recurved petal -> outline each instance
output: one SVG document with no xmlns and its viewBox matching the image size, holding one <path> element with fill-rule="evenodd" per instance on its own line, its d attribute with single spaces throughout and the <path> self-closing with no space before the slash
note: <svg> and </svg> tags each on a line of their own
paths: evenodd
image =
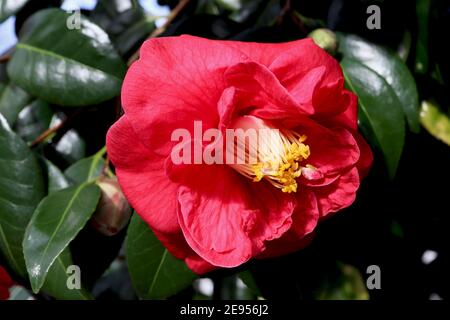
<svg viewBox="0 0 450 320">
<path fill-rule="evenodd" d="M 150 151 L 140 140 L 138 136 L 133 129 L 127 115 L 124 115 L 109 130 L 107 136 L 107 151 L 112 163 L 116 168 L 116 172 L 121 188 L 131 205 L 142 218 L 155 230 L 162 232 L 171 232 L 180 231 L 176 215 L 177 207 L 177 202 L 176 198 L 177 188 L 176 184 L 169 180 L 165 173 L 164 166 L 164 159 Z"/>
<path fill-rule="evenodd" d="M 274 189 L 270 186 L 260 183 L 255 183 L 240 175 L 230 168 L 222 165 L 175 166 L 171 167 L 167 165 L 167 170 L 171 171 L 170 176 L 181 184 L 178 196 L 179 205 L 178 220 L 186 240 L 190 247 L 201 257 L 215 266 L 228 267 L 235 267 L 245 262 L 263 250 L 266 241 L 280 237 L 291 225 L 291 215 L 295 207 L 295 199 L 291 196 Z"/>
</svg>

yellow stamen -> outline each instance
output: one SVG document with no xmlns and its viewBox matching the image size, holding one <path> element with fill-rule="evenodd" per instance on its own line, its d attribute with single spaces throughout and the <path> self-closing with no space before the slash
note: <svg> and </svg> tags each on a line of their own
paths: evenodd
<svg viewBox="0 0 450 320">
<path fill-rule="evenodd" d="M 295 132 L 288 130 L 272 130 L 266 131 L 266 135 L 258 135 L 257 162 L 252 164 L 247 163 L 230 165 L 236 170 L 243 175 L 251 179 L 255 182 L 265 179 L 277 188 L 286 193 L 296 192 L 298 187 L 297 178 L 301 176 L 302 171 L 302 167 L 314 168 L 308 164 L 301 163 L 310 157 L 310 149 L 308 145 L 304 143 L 307 139 L 307 135 L 301 135 Z M 244 148 L 247 157 L 250 150 L 255 153 L 255 146 L 248 146 Z M 273 128 L 266 121 L 265 124 L 266 128 Z"/>
</svg>

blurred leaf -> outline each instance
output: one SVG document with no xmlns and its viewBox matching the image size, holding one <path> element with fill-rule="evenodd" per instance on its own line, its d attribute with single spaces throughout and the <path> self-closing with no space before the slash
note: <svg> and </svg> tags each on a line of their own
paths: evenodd
<svg viewBox="0 0 450 320">
<path fill-rule="evenodd" d="M 250 288 L 245 285 L 238 275 L 233 275 L 227 277 L 221 278 L 220 282 L 220 299 L 227 300 L 250 300 L 255 299 L 255 294 Z M 219 288 L 214 288 L 215 291 Z"/>
<path fill-rule="evenodd" d="M 64 189 L 51 194 L 44 198 L 36 209 L 26 230 L 23 244 L 24 246 L 24 254 L 28 272 L 33 292 L 37 293 L 41 288 L 46 278 L 49 269 L 61 253 L 75 237 L 84 226 L 95 210 L 100 196 L 100 191 L 99 187 L 92 183 L 84 183 L 82 184 Z"/>
<path fill-rule="evenodd" d="M 11 131 L 4 117 L 0 114 L 0 248 L 8 263 L 17 273 L 23 277 L 27 276 L 24 259 L 22 251 L 22 240 L 27 226 L 35 208 L 44 195 L 44 184 L 42 174 L 38 163 L 33 154 L 23 140 Z"/>
<path fill-rule="evenodd" d="M 277 20 L 280 16 L 283 8 L 282 7 L 281 0 L 269 0 L 266 5 L 262 13 L 259 17 L 258 21 L 256 22 L 256 26 L 270 26 L 274 25 Z"/>
<path fill-rule="evenodd" d="M 416 0 L 416 11 L 418 27 L 418 31 L 416 47 L 416 52 L 415 71 L 422 74 L 426 73 L 428 69 L 428 36 L 429 20 L 430 12 L 431 0 Z"/>
<path fill-rule="evenodd" d="M 446 114 L 439 110 L 437 106 L 432 103 L 427 101 L 423 101 L 421 106 L 420 119 L 422 126 L 432 135 L 439 140 L 445 143 L 450 146 L 450 118 Z"/>
<path fill-rule="evenodd" d="M 126 66 L 114 49 L 106 33 L 97 26 L 81 15 L 80 28 L 71 30 L 67 27 L 68 19 L 73 17 L 58 9 L 50 9 L 40 11 L 30 17 L 25 24 L 32 23 L 34 27 L 21 38 L 8 65 L 8 74 L 13 81 L 32 94 L 49 102 L 64 106 L 82 106 L 94 104 L 107 100 L 119 94 L 122 81 Z"/>
<path fill-rule="evenodd" d="M 92 292 L 96 299 L 105 297 L 112 298 L 116 298 L 122 300 L 136 300 L 136 294 L 132 286 L 131 281 L 126 262 L 122 257 L 119 257 L 114 260 L 106 271 L 100 279 L 96 282 Z"/>
<path fill-rule="evenodd" d="M 199 14 L 184 18 L 170 26 L 164 34 L 164 36 L 175 36 L 185 34 L 189 34 L 211 39 L 225 39 L 238 32 L 240 28 L 239 24 L 228 18 L 216 15 Z"/>
<path fill-rule="evenodd" d="M 41 100 L 34 100 L 21 111 L 18 116 L 14 127 L 19 136 L 21 136 L 25 141 L 30 142 L 36 139 L 42 133 L 49 128 L 53 114 L 53 112 L 50 107 L 47 103 Z"/>
<path fill-rule="evenodd" d="M 260 296 L 261 296 L 260 290 L 259 289 L 250 271 L 247 270 L 239 273 L 238 276 L 244 283 L 248 288 L 252 290 L 255 295 Z"/>
<path fill-rule="evenodd" d="M 128 57 L 133 49 L 139 46 L 152 32 L 155 28 L 154 19 L 141 18 L 128 28 L 121 34 L 120 34 L 115 41 L 115 45 L 119 53 L 123 56 Z"/>
<path fill-rule="evenodd" d="M 85 157 L 86 149 L 86 144 L 84 140 L 80 136 L 77 131 L 72 129 L 65 133 L 61 138 L 55 145 L 55 149 L 59 154 L 67 163 L 71 164 Z"/>
<path fill-rule="evenodd" d="M 241 9 L 243 0 L 216 0 L 214 1 L 218 4 L 217 5 L 227 10 L 232 11 L 236 11 Z"/>
<path fill-rule="evenodd" d="M 19 87 L 13 84 L 7 84 L 0 88 L 0 112 L 6 119 L 11 126 L 14 125 L 18 115 L 21 111 L 28 103 L 31 99 L 27 92 L 26 92 Z"/>
<path fill-rule="evenodd" d="M 73 264 L 69 248 L 63 250 L 61 254 L 59 254 L 54 263 L 51 265 L 44 283 L 41 290 L 48 294 L 57 299 L 64 300 L 91 300 L 92 298 L 89 292 L 83 288 L 79 289 L 69 289 L 67 285 L 67 281 L 69 276 L 67 273 L 67 268 Z"/>
<path fill-rule="evenodd" d="M 220 8 L 219 4 L 215 1 L 207 0 L 198 0 L 197 6 L 196 9 L 195 14 L 201 14 L 216 15 L 220 15 Z"/>
<path fill-rule="evenodd" d="M 408 59 L 411 50 L 412 38 L 411 32 L 407 31 L 405 31 L 401 42 L 398 47 L 397 52 L 398 55 L 403 62 L 406 63 Z"/>
<path fill-rule="evenodd" d="M 164 248 L 144 221 L 136 214 L 134 214 L 129 227 L 126 242 L 126 249 L 128 266 L 133 285 L 141 298 L 148 299 L 157 299 L 166 298 L 189 286 L 196 277 L 194 273 L 188 269 L 184 262 L 175 258 Z"/>
<path fill-rule="evenodd" d="M 71 183 L 81 183 L 89 181 L 98 177 L 102 174 L 102 171 L 105 164 L 105 160 L 102 157 L 105 152 L 104 148 L 94 155 L 90 157 L 80 160 L 68 168 L 66 170 L 64 173 Z"/>
<path fill-rule="evenodd" d="M 28 290 L 21 286 L 15 285 L 17 286 L 13 286 L 10 290 L 10 296 L 8 300 L 34 300 L 33 296 L 32 296 Z"/>
<path fill-rule="evenodd" d="M 1 23 L 11 16 L 18 12 L 29 0 L 0 0 L 0 23 Z"/>
<path fill-rule="evenodd" d="M 410 71 L 397 55 L 381 47 L 366 41 L 358 36 L 340 33 L 337 33 L 340 44 L 339 49 L 343 55 L 345 61 L 351 60 L 353 64 L 358 64 L 368 69 L 384 82 L 392 91 L 399 105 L 401 106 L 406 117 L 411 131 L 415 132 L 419 131 L 419 117 L 418 113 L 419 109 L 418 96 L 416 85 Z"/>
<path fill-rule="evenodd" d="M 337 278 L 332 278 L 330 276 L 316 296 L 321 300 L 369 300 L 369 294 L 366 288 L 365 283 L 358 269 L 350 265 L 338 263 L 337 267 L 338 269 L 338 274 Z"/>
<path fill-rule="evenodd" d="M 393 220 L 390 227 L 391 231 L 392 234 L 400 238 L 404 238 L 404 232 L 403 228 L 400 223 L 394 220 Z"/>
<path fill-rule="evenodd" d="M 154 19 L 148 16 L 136 0 L 100 0 L 91 14 L 91 19 L 106 31 L 110 37 L 119 53 L 123 56 L 128 56 L 131 50 L 137 47 L 155 28 Z"/>
<path fill-rule="evenodd" d="M 49 194 L 68 187 L 69 183 L 67 179 L 60 169 L 48 160 L 44 158 L 44 160 L 46 167 L 48 179 L 48 192 Z"/>
<path fill-rule="evenodd" d="M 282 8 L 280 0 L 272 0 L 268 1 L 262 0 L 244 0 L 239 3 L 239 10 L 237 10 L 230 15 L 230 18 L 236 22 L 245 23 L 252 27 L 257 27 L 270 26 L 274 24 L 279 16 L 281 12 Z"/>
<path fill-rule="evenodd" d="M 86 151 L 86 143 L 84 140 L 75 129 L 71 129 L 66 132 L 62 132 L 62 136 L 55 133 L 49 136 L 46 140 L 52 140 L 51 148 L 57 153 L 57 157 L 61 160 L 66 164 L 70 165 L 81 159 L 85 157 Z M 62 122 L 66 120 L 66 115 L 62 113 L 57 113 L 59 114 L 54 114 L 49 127 L 50 128 L 54 127 L 58 125 Z"/>
</svg>

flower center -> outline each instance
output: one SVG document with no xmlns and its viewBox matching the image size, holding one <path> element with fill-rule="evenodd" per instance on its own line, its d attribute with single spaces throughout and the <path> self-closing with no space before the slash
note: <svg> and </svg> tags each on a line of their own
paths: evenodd
<svg viewBox="0 0 450 320">
<path fill-rule="evenodd" d="M 245 161 L 244 163 L 232 164 L 231 166 L 241 174 L 251 179 L 255 182 L 260 182 L 263 178 L 276 187 L 287 193 L 296 192 L 298 187 L 296 178 L 300 177 L 304 168 L 315 170 L 313 166 L 303 163 L 310 155 L 310 147 L 304 143 L 308 137 L 291 130 L 280 130 L 273 127 L 269 122 L 249 116 L 245 116 L 236 122 L 234 127 L 240 127 L 246 129 L 250 128 L 257 129 L 257 146 L 254 145 L 255 141 L 250 140 L 247 144 L 238 142 L 234 144 L 234 151 L 238 153 L 241 152 L 245 155 L 245 159 L 250 159 L 254 158 L 257 161 Z"/>
</svg>

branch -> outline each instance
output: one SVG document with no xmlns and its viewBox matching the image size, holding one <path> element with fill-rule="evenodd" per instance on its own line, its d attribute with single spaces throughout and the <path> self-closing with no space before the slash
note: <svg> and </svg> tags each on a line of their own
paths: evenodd
<svg viewBox="0 0 450 320">
<path fill-rule="evenodd" d="M 147 39 L 149 39 L 157 37 L 166 31 L 169 26 L 186 7 L 189 3 L 192 0 L 180 0 L 177 6 L 173 9 L 165 23 L 161 26 L 153 31 Z M 138 60 L 139 56 L 139 48 L 132 56 L 128 61 L 128 65 L 130 65 L 137 60 Z"/>
<path fill-rule="evenodd" d="M 62 128 L 67 125 L 67 123 L 73 119 L 73 117 L 74 117 L 80 113 L 81 109 L 76 110 L 71 116 L 63 120 L 58 124 L 46 130 L 42 133 L 33 141 L 29 144 L 29 147 L 32 148 L 38 145 L 44 141 L 51 135 L 57 132 Z"/>
<path fill-rule="evenodd" d="M 11 59 L 11 55 L 9 54 L 7 54 L 0 57 L 0 64 L 8 62 Z"/>
</svg>

